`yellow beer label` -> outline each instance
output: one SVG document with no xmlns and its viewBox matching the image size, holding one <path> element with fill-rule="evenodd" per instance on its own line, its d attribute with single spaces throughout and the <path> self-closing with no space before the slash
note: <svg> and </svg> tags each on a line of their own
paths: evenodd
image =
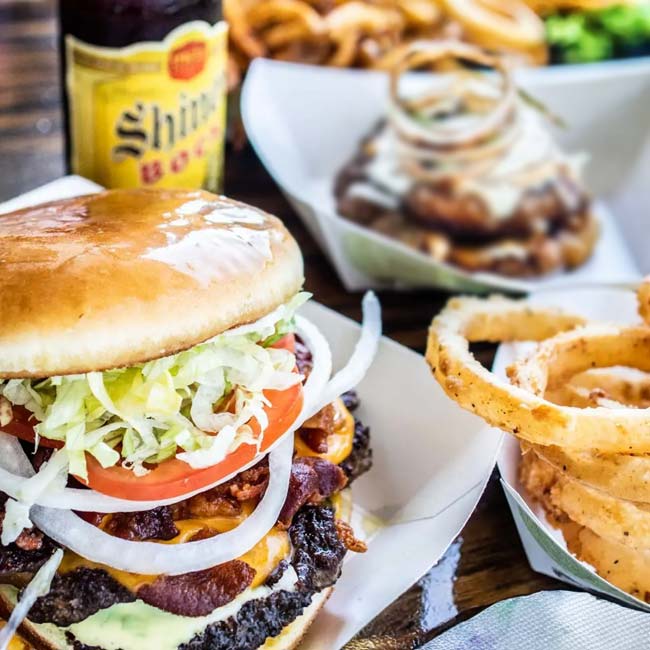
<svg viewBox="0 0 650 650">
<path fill-rule="evenodd" d="M 97 47 L 83 42 L 70 35 L 66 37 L 67 72 L 66 81 L 68 92 L 72 171 L 108 187 L 173 187 L 219 189 L 222 175 L 226 108 L 227 27 L 224 21 L 212 26 L 202 21 L 193 21 L 176 28 L 162 42 L 144 42 L 121 48 Z"/>
</svg>

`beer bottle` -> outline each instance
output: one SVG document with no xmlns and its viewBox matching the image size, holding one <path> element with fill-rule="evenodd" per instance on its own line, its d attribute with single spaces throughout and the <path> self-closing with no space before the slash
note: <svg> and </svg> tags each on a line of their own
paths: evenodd
<svg viewBox="0 0 650 650">
<path fill-rule="evenodd" d="M 204 188 L 215 192 L 220 190 L 222 181 L 226 98 L 227 25 L 222 20 L 221 0 L 60 0 L 61 52 L 68 170 L 93 180 L 106 187 L 163 187 Z"/>
</svg>

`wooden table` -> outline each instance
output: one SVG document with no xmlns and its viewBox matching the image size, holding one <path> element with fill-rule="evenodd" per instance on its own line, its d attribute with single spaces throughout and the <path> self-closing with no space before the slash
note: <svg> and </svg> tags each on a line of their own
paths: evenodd
<svg viewBox="0 0 650 650">
<path fill-rule="evenodd" d="M 478 507 L 456 543 L 438 565 L 364 630 L 349 646 L 350 650 L 415 648 L 447 627 L 502 599 L 563 586 L 559 582 L 534 573 L 528 564 L 495 472 Z M 54 11 L 53 0 L 1 0 L 0 5 L 0 200 L 4 200 L 64 174 Z M 355 319 L 359 319 L 360 294 L 345 292 L 334 271 L 250 149 L 240 153 L 228 153 L 226 191 L 231 197 L 259 206 L 283 219 L 298 241 L 305 256 L 308 290 L 313 292 L 319 301 Z M 422 353 L 425 343 L 425 330 L 432 317 L 446 301 L 448 295 L 438 291 L 418 291 L 407 294 L 381 292 L 385 334 Z M 483 360 L 488 362 L 493 350 L 482 349 Z"/>
</svg>

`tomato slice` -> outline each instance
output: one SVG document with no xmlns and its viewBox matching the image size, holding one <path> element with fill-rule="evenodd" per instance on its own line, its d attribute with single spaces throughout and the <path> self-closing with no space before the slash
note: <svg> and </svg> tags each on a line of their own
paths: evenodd
<svg viewBox="0 0 650 650">
<path fill-rule="evenodd" d="M 201 469 L 195 469 L 181 460 L 174 458 L 162 462 L 144 476 L 138 477 L 131 471 L 119 466 L 103 468 L 94 457 L 87 455 L 88 486 L 107 495 L 133 500 L 154 500 L 175 497 L 207 486 L 236 472 L 254 459 L 257 453 L 256 446 L 248 444 L 243 444 L 216 465 Z M 265 451 L 282 436 L 299 414 L 302 407 L 302 385 L 298 384 L 283 391 L 264 391 L 271 404 L 265 410 L 269 419 L 269 424 L 264 433 L 260 451 Z M 260 430 L 259 423 L 255 419 L 250 423 L 254 432 L 259 434 Z"/>
<path fill-rule="evenodd" d="M 131 471 L 119 466 L 102 468 L 96 459 L 87 454 L 88 486 L 100 492 L 112 496 L 134 500 L 154 500 L 176 497 L 202 488 L 235 473 L 254 459 L 257 453 L 256 446 L 248 444 L 242 444 L 221 462 L 207 468 L 195 469 L 183 461 L 174 458 L 162 462 L 144 476 L 138 477 Z M 264 434 L 260 450 L 265 451 L 279 439 L 298 416 L 303 405 L 302 384 L 297 384 L 284 391 L 268 390 L 263 393 L 270 403 L 265 409 L 269 422 Z M 291 350 L 295 350 L 295 337 L 291 334 L 277 341 L 273 347 Z M 261 427 L 255 418 L 249 423 L 254 432 L 259 435 Z"/>
<path fill-rule="evenodd" d="M 288 350 L 293 353 L 295 350 L 295 336 L 292 332 L 284 336 L 273 344 L 271 347 Z"/>
<path fill-rule="evenodd" d="M 119 466 L 103 468 L 95 458 L 87 454 L 88 486 L 107 495 L 133 500 L 154 500 L 170 498 L 200 489 L 234 473 L 252 461 L 258 452 L 254 445 L 243 444 L 218 464 L 204 469 L 195 469 L 183 461 L 174 458 L 161 462 L 145 476 L 138 477 L 131 471 Z M 263 393 L 270 403 L 265 409 L 269 423 L 264 433 L 260 450 L 264 452 L 279 439 L 298 416 L 303 405 L 302 384 L 297 384 L 284 391 L 268 390 Z M 33 444 L 36 437 L 31 420 L 32 414 L 22 407 L 16 405 L 13 409 L 14 419 L 1 430 Z M 272 347 L 295 351 L 295 335 L 287 334 L 275 343 Z M 61 448 L 64 443 L 41 437 L 38 444 L 50 448 Z M 254 419 L 249 423 L 254 433 L 260 434 L 260 424 Z"/>
<path fill-rule="evenodd" d="M 31 412 L 21 406 L 12 406 L 13 419 L 10 423 L 1 427 L 2 431 L 12 435 L 20 439 L 31 443 L 35 442 L 34 424 L 29 421 L 32 417 Z M 63 447 L 63 442 L 48 439 L 44 437 L 39 437 L 39 446 L 50 448 L 59 448 Z"/>
</svg>

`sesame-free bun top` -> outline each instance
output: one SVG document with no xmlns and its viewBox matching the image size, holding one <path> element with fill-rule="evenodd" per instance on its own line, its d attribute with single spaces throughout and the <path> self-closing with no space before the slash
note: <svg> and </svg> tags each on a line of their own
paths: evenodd
<svg viewBox="0 0 650 650">
<path fill-rule="evenodd" d="M 0 216 L 0 377 L 46 377 L 132 365 L 186 349 L 240 324 L 261 318 L 294 295 L 303 283 L 302 257 L 295 241 L 278 219 L 250 206 L 201 191 L 145 190 L 116 190 L 44 204 Z"/>
</svg>

